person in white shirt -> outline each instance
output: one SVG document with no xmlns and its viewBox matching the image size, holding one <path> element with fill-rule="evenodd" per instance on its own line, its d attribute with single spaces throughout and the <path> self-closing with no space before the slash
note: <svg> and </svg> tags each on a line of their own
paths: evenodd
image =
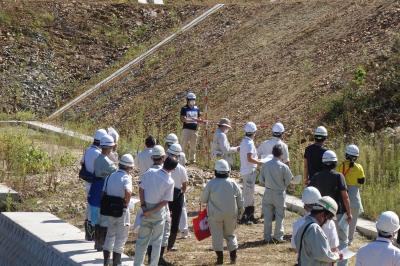
<svg viewBox="0 0 400 266">
<path fill-rule="evenodd" d="M 110 175 L 106 180 L 103 190 L 106 195 L 116 197 L 123 199 L 124 205 L 123 214 L 119 217 L 108 216 L 108 229 L 103 249 L 104 265 L 109 265 L 111 252 L 113 252 L 113 265 L 121 265 L 121 256 L 125 244 L 128 237 L 130 221 L 130 214 L 128 206 L 130 201 L 132 190 L 132 177 L 130 174 L 134 166 L 134 160 L 132 154 L 124 154 L 119 161 L 119 170 Z"/>
<path fill-rule="evenodd" d="M 293 223 L 292 228 L 293 228 L 292 233 L 291 244 L 292 248 L 296 249 L 295 241 L 295 237 L 299 228 L 302 227 L 305 222 L 305 217 L 309 215 L 311 212 L 313 205 L 318 204 L 319 199 L 321 199 L 321 195 L 318 189 L 310 186 L 305 188 L 302 194 L 302 200 L 304 204 L 304 208 L 306 212 L 305 216 L 300 218 Z M 339 244 L 339 240 L 334 221 L 329 220 L 321 227 L 327 237 L 332 252 L 338 251 Z"/>
<path fill-rule="evenodd" d="M 108 134 L 104 129 L 100 129 L 95 132 L 94 140 L 92 144 L 85 151 L 80 163 L 85 165 L 86 170 L 92 174 L 94 174 L 94 163 L 97 158 L 101 153 L 100 142 L 101 138 Z M 92 241 L 94 237 L 94 227 L 91 222 L 90 208 L 87 202 L 86 213 L 86 218 L 84 223 L 85 233 L 85 240 Z M 84 181 L 85 185 L 86 198 L 87 198 L 91 187 L 91 183 Z"/>
<path fill-rule="evenodd" d="M 240 147 L 231 147 L 231 146 L 226 135 L 231 128 L 231 123 L 229 119 L 227 118 L 221 118 L 218 124 L 218 128 L 215 132 L 211 146 L 211 154 L 212 158 L 217 159 L 223 159 L 227 161 L 230 165 L 231 166 L 233 165 L 233 161 L 232 154 L 238 152 L 239 148 Z"/>
<path fill-rule="evenodd" d="M 284 231 L 284 227 L 286 190 L 293 178 L 293 176 L 288 166 L 281 161 L 283 153 L 281 145 L 279 144 L 274 146 L 272 151 L 273 159 L 263 164 L 260 174 L 259 180 L 261 185 L 265 186 L 265 189 L 262 202 L 262 209 L 264 217 L 264 240 L 268 242 L 273 240 L 276 242 L 283 242 Z M 272 239 L 272 227 L 273 217 L 275 217 L 275 226 L 274 235 Z"/>
<path fill-rule="evenodd" d="M 384 266 L 388 265 L 393 266 L 400 266 L 400 249 L 393 245 L 392 242 L 396 233 L 398 232 L 400 227 L 399 222 L 399 218 L 397 214 L 391 211 L 385 211 L 379 216 L 377 221 L 376 226 L 378 232 L 378 236 L 376 240 L 360 248 L 357 253 L 356 260 L 356 266 L 375 266 L 380 265 Z"/>
<path fill-rule="evenodd" d="M 143 213 L 143 218 L 141 222 L 136 243 L 135 252 L 134 266 L 141 266 L 144 261 L 144 257 L 148 246 L 151 241 L 152 245 L 151 266 L 157 266 L 159 261 L 160 254 L 166 215 L 167 210 L 166 207 L 169 202 L 173 200 L 174 186 L 174 182 L 171 176 L 171 172 L 178 166 L 178 162 L 175 158 L 167 157 L 163 165 L 163 168 L 158 170 L 154 169 L 149 169 L 143 176 L 139 186 L 139 191 L 141 206 Z"/>
<path fill-rule="evenodd" d="M 156 145 L 156 141 L 154 137 L 150 135 L 146 138 L 145 143 L 145 149 L 137 154 L 136 158 L 135 159 L 135 164 L 137 168 L 138 166 L 139 172 L 139 176 L 143 175 L 153 164 L 153 161 L 151 157 L 152 155 L 152 150 L 155 145 Z"/>
<path fill-rule="evenodd" d="M 244 128 L 245 135 L 240 144 L 240 172 L 243 182 L 243 189 L 244 205 L 245 209 L 242 217 L 240 221 L 241 224 L 247 224 L 258 223 L 254 216 L 254 200 L 255 184 L 257 175 L 256 171 L 257 165 L 261 165 L 262 161 L 258 160 L 256 148 L 254 144 L 254 139 L 256 134 L 257 128 L 254 122 L 247 122 Z"/>
<path fill-rule="evenodd" d="M 108 135 L 110 135 L 114 140 L 115 145 L 114 145 L 113 149 L 109 155 L 108 156 L 115 164 L 119 164 L 118 163 L 119 158 L 117 150 L 119 138 L 119 134 L 118 133 L 113 127 L 109 127 L 107 130 Z"/>
<path fill-rule="evenodd" d="M 285 131 L 285 129 L 282 123 L 278 122 L 273 125 L 272 130 L 272 138 L 261 143 L 257 150 L 258 156 L 261 160 L 267 157 L 272 154 L 272 150 L 275 145 L 279 144 L 281 145 L 283 150 L 283 154 L 281 158 L 283 163 L 288 164 L 289 164 L 289 155 L 288 148 L 287 144 L 282 141 L 282 138 Z"/>
<path fill-rule="evenodd" d="M 169 207 L 171 214 L 171 229 L 168 244 L 167 250 L 171 250 L 174 246 L 176 239 L 179 227 L 180 218 L 181 218 L 182 209 L 184 201 L 184 194 L 187 188 L 188 176 L 185 167 L 179 164 L 171 174 L 171 176 L 174 181 L 174 196 L 173 201 L 169 203 Z M 181 145 L 177 144 L 172 144 L 167 151 L 167 155 L 179 161 L 179 157 L 182 151 Z"/>
<path fill-rule="evenodd" d="M 179 144 L 179 141 L 177 135 L 173 133 L 169 133 L 165 139 L 165 148 L 167 151 L 169 147 L 173 144 Z M 186 156 L 185 154 L 182 149 L 182 151 L 179 157 L 179 163 L 183 165 L 184 167 L 187 163 Z"/>
</svg>

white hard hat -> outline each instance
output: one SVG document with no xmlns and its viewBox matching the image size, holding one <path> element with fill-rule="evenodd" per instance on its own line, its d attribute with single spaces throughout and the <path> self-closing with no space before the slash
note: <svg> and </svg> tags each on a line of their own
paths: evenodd
<svg viewBox="0 0 400 266">
<path fill-rule="evenodd" d="M 322 162 L 324 163 L 333 162 L 337 162 L 337 157 L 335 152 L 331 150 L 328 150 L 324 152 L 322 158 Z"/>
<path fill-rule="evenodd" d="M 178 156 L 182 153 L 182 148 L 180 144 L 176 143 L 173 144 L 168 148 L 167 153 L 172 154 Z"/>
<path fill-rule="evenodd" d="M 377 230 L 384 233 L 392 234 L 399 230 L 400 227 L 399 222 L 399 218 L 397 214 L 391 211 L 387 211 L 382 213 L 379 215 L 376 225 Z"/>
<path fill-rule="evenodd" d="M 257 127 L 255 123 L 253 122 L 247 122 L 244 127 L 244 131 L 247 133 L 253 133 L 257 131 Z"/>
<path fill-rule="evenodd" d="M 111 147 L 115 146 L 114 140 L 114 138 L 107 134 L 101 138 L 100 142 L 100 146 L 103 147 Z"/>
<path fill-rule="evenodd" d="M 170 133 L 170 135 L 169 133 L 165 139 L 165 142 L 168 143 L 178 143 L 178 138 L 176 134 L 172 133 Z"/>
<path fill-rule="evenodd" d="M 352 156 L 358 157 L 359 155 L 359 149 L 356 145 L 352 144 L 350 146 L 349 144 L 346 148 L 346 149 L 345 153 Z"/>
<path fill-rule="evenodd" d="M 119 135 L 118 133 L 114 128 L 110 127 L 107 129 L 107 133 L 111 136 L 113 137 L 115 143 L 117 143 L 119 140 Z"/>
<path fill-rule="evenodd" d="M 280 134 L 284 133 L 285 130 L 283 124 L 279 122 L 277 123 L 275 123 L 272 128 L 272 132 L 275 133 L 280 133 Z"/>
<path fill-rule="evenodd" d="M 317 204 L 312 207 L 313 210 L 319 210 L 323 209 L 330 212 L 335 216 L 338 210 L 338 206 L 335 200 L 329 196 L 324 196 L 319 199 Z"/>
<path fill-rule="evenodd" d="M 125 154 L 122 156 L 121 157 L 119 161 L 119 164 L 129 167 L 134 167 L 134 159 L 132 155 L 130 154 Z"/>
<path fill-rule="evenodd" d="M 152 149 L 151 156 L 158 157 L 160 157 L 165 156 L 165 152 L 164 148 L 160 145 L 155 145 Z"/>
<path fill-rule="evenodd" d="M 228 172 L 230 171 L 230 167 L 227 161 L 223 159 L 222 159 L 215 161 L 215 170 L 219 172 Z"/>
<path fill-rule="evenodd" d="M 316 128 L 314 134 L 316 136 L 326 137 L 328 136 L 328 132 L 327 130 L 324 126 L 320 126 Z"/>
<path fill-rule="evenodd" d="M 95 133 L 94 139 L 100 141 L 102 138 L 103 137 L 106 135 L 107 135 L 107 131 L 104 129 L 98 129 Z"/>
<path fill-rule="evenodd" d="M 317 204 L 319 200 L 320 198 L 321 200 L 321 195 L 318 189 L 314 187 L 310 186 L 305 188 L 302 194 L 302 202 L 305 204 Z"/>
<path fill-rule="evenodd" d="M 196 95 L 195 94 L 190 92 L 191 93 L 188 93 L 186 97 L 188 101 L 189 100 L 196 100 Z"/>
</svg>

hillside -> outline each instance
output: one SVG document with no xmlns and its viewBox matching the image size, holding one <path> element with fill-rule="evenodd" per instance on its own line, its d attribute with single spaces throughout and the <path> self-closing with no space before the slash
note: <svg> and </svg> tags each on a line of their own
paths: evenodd
<svg viewBox="0 0 400 266">
<path fill-rule="evenodd" d="M 324 119 L 329 112 L 336 112 L 327 101 L 336 100 L 342 90 L 349 87 L 356 70 L 368 68 L 367 79 L 370 83 L 360 88 L 370 92 L 378 90 L 381 83 L 376 75 L 382 74 L 381 68 L 394 52 L 392 48 L 400 28 L 400 1 L 373 0 L 369 1 L 286 1 L 258 4 L 230 4 L 209 18 L 189 34 L 184 34 L 139 66 L 133 69 L 125 78 L 93 95 L 64 114 L 61 123 L 82 122 L 94 125 L 105 124 L 114 124 L 126 134 L 142 128 L 149 129 L 155 127 L 162 132 L 179 128 L 178 115 L 179 109 L 184 103 L 184 95 L 189 89 L 198 94 L 200 106 L 204 107 L 204 82 L 208 80 L 209 92 L 209 117 L 214 120 L 225 115 L 240 124 L 248 120 L 268 125 L 278 118 L 290 126 L 289 131 L 310 126 L 321 119 L 330 124 L 334 118 Z"/>
<path fill-rule="evenodd" d="M 39 116 L 45 116 L 81 92 L 92 83 L 108 75 L 112 70 L 146 49 L 152 44 L 157 42 L 187 20 L 196 15 L 202 8 L 198 6 L 164 6 L 140 5 L 133 1 L 129 2 L 115 1 L 46 1 L 0 1 L 0 113 L 14 113 L 20 111 L 29 111 Z"/>
</svg>

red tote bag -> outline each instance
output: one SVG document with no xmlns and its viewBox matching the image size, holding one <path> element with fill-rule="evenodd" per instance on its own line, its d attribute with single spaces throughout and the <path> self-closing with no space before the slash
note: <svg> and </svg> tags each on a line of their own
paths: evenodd
<svg viewBox="0 0 400 266">
<path fill-rule="evenodd" d="M 193 229 L 197 240 L 200 241 L 207 238 L 211 235 L 208 223 L 207 210 L 208 209 L 205 209 L 201 211 L 200 212 L 198 216 L 199 217 L 194 218 L 193 221 Z"/>
</svg>

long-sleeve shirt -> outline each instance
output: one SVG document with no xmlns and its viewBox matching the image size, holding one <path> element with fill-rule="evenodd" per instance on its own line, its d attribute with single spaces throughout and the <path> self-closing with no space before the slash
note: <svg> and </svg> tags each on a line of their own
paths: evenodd
<svg viewBox="0 0 400 266">
<path fill-rule="evenodd" d="M 212 145 L 212 154 L 213 158 L 218 156 L 223 157 L 226 155 L 231 154 L 237 152 L 237 147 L 231 147 L 231 146 L 225 133 L 224 133 L 218 128 L 215 133 L 213 138 Z"/>
<path fill-rule="evenodd" d="M 376 240 L 360 248 L 357 253 L 356 266 L 370 266 L 381 265 L 400 266 L 400 249 L 396 247 L 392 244 L 390 239 L 379 237 Z"/>
<path fill-rule="evenodd" d="M 100 154 L 96 159 L 94 163 L 94 172 L 96 176 L 97 177 L 105 179 L 109 175 L 117 170 L 117 168 L 114 163 L 108 157 L 103 154 Z"/>
<path fill-rule="evenodd" d="M 318 224 L 315 218 L 306 215 L 305 222 L 303 225 L 298 231 L 295 237 L 295 240 L 297 252 L 299 252 L 300 247 L 300 243 L 302 240 L 302 246 L 300 256 L 300 264 L 303 265 L 324 266 L 328 266 L 332 263 L 338 261 L 339 257 L 338 253 L 333 253 L 330 249 L 329 243 L 327 238 L 322 229 Z M 309 223 L 312 223 L 307 229 L 304 234 L 303 233 Z M 302 234 L 304 239 L 301 239 Z"/>
<path fill-rule="evenodd" d="M 261 171 L 260 179 L 260 183 L 265 185 L 265 187 L 271 189 L 271 190 L 284 191 L 290 183 L 293 177 L 293 176 L 288 166 L 280 161 L 278 158 L 274 157 L 274 158 L 263 165 Z"/>
<path fill-rule="evenodd" d="M 214 217 L 214 218 L 230 216 L 237 219 L 237 216 L 243 207 L 243 199 L 241 190 L 237 184 L 233 179 L 229 178 L 215 178 L 208 182 L 202 194 L 201 198 L 201 202 L 207 204 L 207 209 L 209 217 Z"/>
<path fill-rule="evenodd" d="M 262 159 L 267 157 L 268 155 L 272 155 L 272 150 L 275 145 L 279 144 L 282 146 L 283 150 L 282 161 L 285 163 L 289 162 L 289 155 L 288 148 L 287 144 L 283 142 L 280 138 L 276 137 L 272 137 L 271 139 L 267 140 L 260 144 L 260 145 L 257 149 L 258 157 Z"/>
</svg>

